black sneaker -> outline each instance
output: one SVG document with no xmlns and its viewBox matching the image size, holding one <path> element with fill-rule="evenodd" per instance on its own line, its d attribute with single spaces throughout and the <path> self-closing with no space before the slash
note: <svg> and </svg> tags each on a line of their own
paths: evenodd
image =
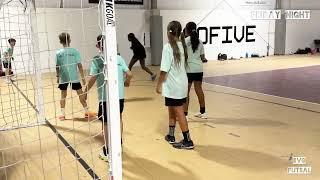
<svg viewBox="0 0 320 180">
<path fill-rule="evenodd" d="M 108 162 L 109 158 L 108 155 L 108 151 L 105 147 L 104 145 L 102 151 L 99 155 L 99 158 L 104 161 L 107 162 Z"/>
<path fill-rule="evenodd" d="M 194 145 L 192 140 L 188 141 L 182 140 L 182 141 L 178 143 L 172 144 L 174 148 L 181 149 L 185 149 L 190 150 L 194 149 Z"/>
<path fill-rule="evenodd" d="M 166 141 L 170 143 L 168 144 L 172 144 L 175 143 L 175 136 L 166 135 L 165 138 Z"/>
</svg>

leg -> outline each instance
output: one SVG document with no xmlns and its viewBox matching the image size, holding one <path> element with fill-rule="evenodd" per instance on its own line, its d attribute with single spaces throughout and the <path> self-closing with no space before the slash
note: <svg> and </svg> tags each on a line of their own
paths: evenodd
<svg viewBox="0 0 320 180">
<path fill-rule="evenodd" d="M 174 106 L 173 109 L 176 117 L 179 123 L 179 125 L 181 129 L 182 133 L 183 132 L 189 131 L 188 124 L 188 123 L 184 114 L 184 110 L 183 106 Z"/>
<path fill-rule="evenodd" d="M 170 143 L 170 144 L 175 143 L 175 134 L 174 136 L 175 132 L 176 122 L 176 117 L 175 112 L 173 108 L 174 107 L 168 106 L 169 120 L 169 131 L 167 135 L 165 136 L 165 140 Z"/>
<path fill-rule="evenodd" d="M 179 122 L 180 127 L 184 138 L 180 143 L 174 144 L 173 143 L 173 147 L 177 148 L 178 149 L 193 149 L 194 147 L 193 141 L 191 139 L 187 120 L 184 114 L 184 109 L 182 105 L 180 106 L 175 106 L 174 109 L 176 116 Z"/>
<path fill-rule="evenodd" d="M 123 142 L 123 126 L 122 115 L 124 108 L 124 99 L 120 99 L 119 101 L 120 109 L 120 119 L 121 133 L 121 145 Z"/>
<path fill-rule="evenodd" d="M 109 147 L 108 149 L 109 145 L 108 132 L 108 127 L 107 122 L 103 122 L 102 125 L 103 132 L 104 138 L 104 144 L 102 153 L 99 156 L 101 157 L 99 158 L 107 162 L 108 161 Z"/>
<path fill-rule="evenodd" d="M 103 129 L 104 141 L 104 146 L 106 147 L 108 147 L 108 124 L 105 122 L 103 122 L 102 129 Z M 107 150 L 106 154 L 108 154 L 108 150 Z M 107 149 L 109 148 L 105 148 Z"/>
<path fill-rule="evenodd" d="M 6 79 L 9 83 L 9 81 L 10 77 L 9 79 L 10 75 L 10 71 L 8 67 L 7 69 L 6 67 L 5 72 Z"/>
<path fill-rule="evenodd" d="M 61 97 L 60 101 L 61 115 L 59 117 L 60 120 L 64 120 L 65 118 L 65 110 L 66 100 L 67 94 L 67 90 L 61 90 Z"/>
<path fill-rule="evenodd" d="M 123 137 L 123 126 L 122 113 L 120 115 L 120 121 L 121 125 L 120 123 L 121 127 L 121 137 Z M 122 138 L 121 139 L 122 141 Z"/>
<path fill-rule="evenodd" d="M 143 70 L 150 74 L 151 76 L 154 75 L 150 69 L 145 66 L 145 59 L 140 59 L 139 62 L 140 60 L 140 64 Z"/>
<path fill-rule="evenodd" d="M 197 94 L 198 99 L 200 107 L 201 108 L 205 108 L 205 100 L 204 93 L 202 87 L 202 81 L 196 81 L 194 84 L 196 94 Z M 205 112 L 201 112 L 202 114 Z"/>
<path fill-rule="evenodd" d="M 5 70 L 5 78 L 7 83 L 10 83 L 10 76 L 9 63 L 5 62 L 3 63 Z"/>
<path fill-rule="evenodd" d="M 128 67 L 130 71 L 131 71 L 131 70 L 133 66 L 138 60 L 137 58 L 133 57 L 132 58 L 129 64 L 129 67 Z"/>
<path fill-rule="evenodd" d="M 79 97 L 80 102 L 84 108 L 87 108 L 87 103 L 83 92 L 82 89 L 80 89 L 76 90 L 76 91 Z"/>
<path fill-rule="evenodd" d="M 82 105 L 85 111 L 85 117 L 96 117 L 97 114 L 93 112 L 89 112 L 89 110 L 85 97 L 85 95 L 81 88 L 82 88 L 80 83 L 74 83 L 72 84 L 72 88 L 74 91 L 75 89 L 79 97 L 80 102 Z"/>
<path fill-rule="evenodd" d="M 173 107 L 168 107 L 169 119 L 169 126 L 175 126 L 176 124 L 176 117 Z"/>
<path fill-rule="evenodd" d="M 190 91 L 192 84 L 192 82 L 189 82 L 188 85 L 188 94 L 187 99 L 185 104 L 184 102 L 184 113 L 186 117 L 188 114 L 189 101 L 190 97 L 189 98 Z"/>
<path fill-rule="evenodd" d="M 104 144 L 103 148 L 102 153 L 99 154 L 100 159 L 105 160 L 103 161 L 108 161 L 108 152 L 109 154 L 108 147 L 109 143 L 108 134 L 107 114 L 107 106 L 106 102 L 101 103 L 100 101 L 99 105 L 99 109 L 98 114 L 99 120 L 103 121 L 102 122 L 102 131 L 104 139 Z"/>
<path fill-rule="evenodd" d="M 64 109 L 66 104 L 67 90 L 61 90 L 61 93 L 60 106 L 61 109 Z"/>
</svg>

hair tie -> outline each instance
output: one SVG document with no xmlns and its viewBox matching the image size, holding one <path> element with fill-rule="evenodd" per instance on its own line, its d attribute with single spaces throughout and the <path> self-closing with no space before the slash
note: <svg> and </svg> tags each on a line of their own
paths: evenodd
<svg viewBox="0 0 320 180">
<path fill-rule="evenodd" d="M 196 32 L 196 29 L 193 29 L 192 32 Z"/>
</svg>

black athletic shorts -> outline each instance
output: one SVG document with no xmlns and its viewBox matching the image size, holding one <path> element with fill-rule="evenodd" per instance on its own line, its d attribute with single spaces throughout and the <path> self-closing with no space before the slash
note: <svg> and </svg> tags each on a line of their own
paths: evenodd
<svg viewBox="0 0 320 180">
<path fill-rule="evenodd" d="M 58 88 L 61 90 L 67 90 L 69 84 L 71 84 L 72 91 L 73 90 L 77 90 L 82 89 L 81 83 L 77 82 L 79 83 L 69 83 L 59 84 Z"/>
<path fill-rule="evenodd" d="M 146 55 L 140 54 L 135 54 L 133 57 L 133 59 L 142 60 L 146 59 Z"/>
<path fill-rule="evenodd" d="M 99 102 L 99 109 L 98 114 L 99 120 L 106 122 L 107 122 L 107 103 L 105 102 Z M 124 99 L 120 99 L 119 101 L 120 109 L 120 114 L 122 114 L 124 109 Z"/>
<path fill-rule="evenodd" d="M 4 68 L 9 69 L 7 68 L 12 69 L 12 63 L 10 62 L 3 62 L 3 64 Z"/>
<path fill-rule="evenodd" d="M 165 97 L 165 106 L 182 106 L 185 102 L 186 104 L 186 98 L 180 99 L 174 99 Z"/>
<path fill-rule="evenodd" d="M 192 81 L 197 81 L 202 82 L 203 80 L 203 72 L 201 73 L 187 73 L 188 81 L 190 83 L 194 82 Z"/>
</svg>

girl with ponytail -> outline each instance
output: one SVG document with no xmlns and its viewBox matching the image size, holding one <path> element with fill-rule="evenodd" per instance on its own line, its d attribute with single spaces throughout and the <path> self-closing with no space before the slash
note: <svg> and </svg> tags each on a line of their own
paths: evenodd
<svg viewBox="0 0 320 180">
<path fill-rule="evenodd" d="M 202 88 L 203 72 L 203 63 L 207 61 L 205 57 L 204 48 L 203 44 L 199 38 L 199 36 L 197 32 L 197 26 L 194 22 L 190 22 L 186 24 L 185 32 L 186 36 L 188 36 L 186 39 L 187 51 L 188 55 L 187 68 L 186 67 L 187 72 L 188 82 L 188 96 L 187 101 L 184 106 L 185 116 L 188 116 L 189 94 L 192 84 L 193 82 L 194 84 L 194 88 L 197 95 L 200 106 L 200 112 L 194 115 L 196 117 L 204 119 L 207 119 L 207 116 L 205 108 L 205 100 L 204 93 Z"/>
<path fill-rule="evenodd" d="M 188 83 L 186 72 L 187 54 L 186 50 L 186 45 L 184 41 L 184 37 L 182 33 L 182 29 L 181 24 L 177 21 L 173 21 L 169 23 L 167 29 L 168 43 L 164 46 L 162 56 L 161 66 L 160 71 L 160 75 L 156 90 L 158 94 L 162 93 L 165 98 L 165 104 L 168 108 L 169 116 L 169 132 L 165 139 L 176 148 L 181 149 L 193 149 L 194 147 L 193 141 L 191 139 L 189 131 L 188 124 L 187 120 L 184 114 L 184 109 L 183 105 L 186 101 L 187 94 L 188 90 Z M 174 133 L 175 131 L 176 121 L 178 121 L 184 138 L 181 142 L 175 144 L 175 137 Z"/>
</svg>

